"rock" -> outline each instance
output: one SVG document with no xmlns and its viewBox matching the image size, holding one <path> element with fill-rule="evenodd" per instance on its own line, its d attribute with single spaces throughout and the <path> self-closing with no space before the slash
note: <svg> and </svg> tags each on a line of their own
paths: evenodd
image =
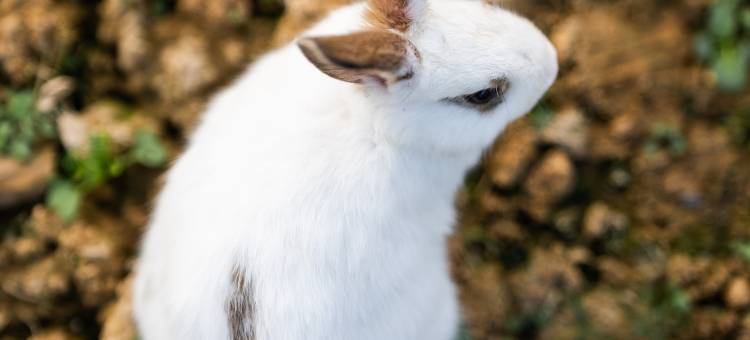
<svg viewBox="0 0 750 340">
<path fill-rule="evenodd" d="M 587 107 L 606 120 L 633 111 L 633 105 L 641 107 L 645 97 L 655 101 L 667 100 L 665 93 L 684 86 L 684 65 L 675 61 L 693 54 L 690 44 L 682 43 L 691 39 L 679 16 L 675 13 L 661 12 L 654 25 L 642 25 L 617 14 L 618 10 L 609 6 L 591 6 L 573 15 L 567 16 L 552 28 L 551 39 L 558 50 L 559 62 L 563 71 L 556 87 L 564 88 L 568 97 L 578 94 Z"/>
<path fill-rule="evenodd" d="M 541 340 L 573 340 L 581 338 L 579 329 L 570 326 L 576 324 L 576 314 L 570 307 L 566 305 L 549 320 L 541 320 L 545 325 L 539 329 L 539 334 L 533 338 Z"/>
<path fill-rule="evenodd" d="M 611 135 L 615 138 L 622 141 L 628 141 L 635 138 L 644 133 L 645 128 L 642 123 L 638 114 L 624 114 L 614 118 L 609 124 L 608 128 Z"/>
<path fill-rule="evenodd" d="M 466 320 L 471 326 L 471 335 L 478 339 L 487 339 L 495 337 L 503 327 L 502 322 L 510 316 L 512 300 L 508 286 L 500 277 L 500 272 L 497 267 L 487 265 L 471 272 L 467 282 L 469 287 L 462 291 L 461 298 L 463 305 L 470 307 L 466 309 Z"/>
<path fill-rule="evenodd" d="M 498 195 L 492 192 L 492 190 L 484 190 L 480 197 L 480 202 L 482 207 L 486 212 L 496 214 L 502 216 L 509 216 L 513 214 L 517 207 L 511 198 L 504 196 Z"/>
<path fill-rule="evenodd" d="M 36 107 L 39 112 L 46 113 L 51 112 L 59 107 L 64 99 L 72 93 L 74 89 L 74 79 L 67 76 L 58 76 L 49 80 L 42 85 L 39 90 L 38 98 L 36 103 Z"/>
<path fill-rule="evenodd" d="M 0 279 L 0 283 L 3 291 L 25 301 L 33 301 L 39 303 L 46 301 L 53 301 L 58 298 L 69 292 L 71 288 L 71 283 L 67 274 L 68 272 L 65 260 L 54 256 L 49 256 L 28 266 L 24 267 L 6 274 Z"/>
<path fill-rule="evenodd" d="M 732 275 L 733 270 L 734 272 L 733 264 L 719 260 L 715 260 L 703 257 L 690 257 L 683 255 L 672 255 L 667 262 L 666 273 L 667 278 L 685 288 L 692 301 L 704 299 L 710 297 L 719 295 L 726 286 Z M 724 290 L 725 298 L 728 291 Z"/>
<path fill-rule="evenodd" d="M 146 15 L 146 2 L 142 0 L 129 1 L 113 0 L 105 0 L 99 6 L 98 11 L 101 18 L 97 33 L 99 39 L 106 43 L 115 45 L 117 54 L 116 58 L 118 67 L 127 74 L 141 71 L 150 62 L 152 46 L 148 38 L 148 29 Z"/>
<path fill-rule="evenodd" d="M 169 42 L 160 52 L 158 58 L 158 71 L 155 75 L 153 84 L 161 97 L 168 102 L 174 102 L 182 100 L 196 94 L 219 79 L 219 71 L 209 54 L 210 48 L 206 36 L 198 34 L 182 34 L 174 40 Z"/>
<path fill-rule="evenodd" d="M 13 1 L 5 2 L 0 10 L 0 72 L 8 76 L 13 85 L 27 85 L 35 80 L 44 80 L 49 74 L 40 73 L 42 69 L 54 68 L 62 57 L 70 48 L 77 38 L 76 26 L 80 18 L 80 8 L 70 3 L 47 0 L 28 0 L 26 1 Z"/>
<path fill-rule="evenodd" d="M 215 0 L 211 1 L 195 0 L 177 0 L 177 11 L 202 19 L 209 27 L 217 27 L 237 25 L 247 22 L 252 14 L 252 1 L 246 0 Z"/>
<path fill-rule="evenodd" d="M 506 219 L 502 219 L 490 225 L 489 230 L 491 236 L 495 239 L 500 239 L 516 241 L 522 241 L 526 237 L 526 233 L 522 227 L 519 224 L 512 220 Z"/>
<path fill-rule="evenodd" d="M 34 206 L 31 212 L 31 216 L 29 222 L 30 231 L 37 237 L 46 241 L 56 241 L 59 234 L 64 228 L 64 224 L 56 214 L 48 209 L 43 204 L 39 204 Z"/>
<path fill-rule="evenodd" d="M 588 148 L 588 140 L 587 121 L 580 109 L 571 106 L 563 109 L 558 113 L 554 115 L 550 123 L 544 129 L 541 134 L 541 138 L 544 142 L 561 146 L 574 157 L 579 158 L 583 157 L 586 153 Z"/>
<path fill-rule="evenodd" d="M 731 279 L 724 292 L 724 299 L 728 306 L 734 309 L 741 309 L 750 305 L 750 283 L 747 278 L 740 277 L 736 277 Z"/>
<path fill-rule="evenodd" d="M 740 323 L 740 319 L 735 314 L 730 311 L 707 309 L 697 309 L 689 315 L 689 320 L 685 323 L 685 327 L 674 337 L 678 339 L 723 339 L 732 338 L 730 335 L 737 329 Z"/>
<path fill-rule="evenodd" d="M 592 329 L 599 334 L 607 334 L 606 338 L 613 339 L 627 339 L 632 337 L 630 330 L 630 322 L 629 317 L 631 317 L 624 308 L 626 304 L 616 291 L 611 291 L 605 288 L 598 288 L 585 295 L 582 300 L 582 305 Z"/>
<path fill-rule="evenodd" d="M 750 313 L 747 313 L 742 321 L 741 320 L 740 331 L 739 329 L 737 340 L 750 340 Z"/>
<path fill-rule="evenodd" d="M 102 228 L 78 222 L 64 229 L 59 237 L 60 248 L 79 259 L 73 273 L 73 278 L 82 303 L 87 306 L 97 306 L 110 300 L 115 295 L 115 289 L 124 269 L 122 255 L 114 235 L 105 232 Z"/>
<path fill-rule="evenodd" d="M 104 309 L 100 316 L 103 324 L 102 331 L 100 337 L 101 340 L 128 340 L 137 339 L 137 333 L 133 318 L 132 301 L 132 286 L 133 276 L 131 275 L 119 284 L 117 290 L 118 297 L 116 301 Z"/>
<path fill-rule="evenodd" d="M 76 114 L 71 112 L 65 112 L 58 116 L 56 123 L 61 142 L 67 151 L 75 156 L 82 157 L 88 154 L 90 137 L 87 125 L 83 118 Z"/>
<path fill-rule="evenodd" d="M 34 199 L 40 196 L 46 188 L 49 180 L 53 175 L 55 168 L 55 153 L 53 147 L 45 147 L 38 151 L 30 162 L 26 163 L 13 159 L 0 157 L 0 209 L 8 208 Z"/>
<path fill-rule="evenodd" d="M 583 225 L 583 235 L 586 240 L 591 241 L 605 237 L 609 234 L 624 231 L 628 224 L 628 217 L 622 213 L 609 208 L 604 202 L 595 202 L 586 209 Z"/>
<path fill-rule="evenodd" d="M 205 101 L 200 99 L 192 99 L 178 105 L 174 112 L 169 114 L 168 120 L 182 131 L 183 135 L 192 135 L 192 133 L 200 121 L 201 115 L 206 106 Z"/>
<path fill-rule="evenodd" d="M 28 340 L 77 340 L 82 339 L 81 337 L 74 335 L 68 331 L 62 328 L 53 328 L 47 329 L 36 333 L 31 336 Z"/>
<path fill-rule="evenodd" d="M 686 255 L 678 254 L 670 257 L 667 264 L 666 273 L 667 277 L 672 281 L 682 286 L 691 284 L 697 282 L 702 277 L 703 277 L 710 268 L 710 261 L 705 258 L 691 258 Z"/>
<path fill-rule="evenodd" d="M 699 207 L 704 201 L 704 196 L 701 190 L 700 184 L 695 179 L 695 174 L 694 169 L 685 167 L 673 167 L 667 170 L 662 183 L 663 191 L 671 196 L 684 207 L 693 209 Z"/>
<path fill-rule="evenodd" d="M 596 266 L 601 275 L 601 280 L 609 286 L 617 288 L 624 288 L 629 286 L 633 283 L 632 281 L 635 276 L 632 267 L 621 260 L 617 258 L 609 256 L 599 256 L 596 261 Z"/>
<path fill-rule="evenodd" d="M 36 259 L 42 256 L 45 252 L 45 245 L 42 239 L 34 237 L 26 236 L 12 241 L 9 246 L 13 261 L 16 263 L 28 262 Z"/>
<path fill-rule="evenodd" d="M 556 212 L 552 219 L 552 226 L 561 234 L 571 240 L 575 238 L 579 232 L 577 229 L 580 224 L 581 216 L 581 209 L 577 207 L 569 207 Z"/>
<path fill-rule="evenodd" d="M 556 26 L 550 38 L 557 51 L 558 59 L 562 62 L 568 62 L 575 57 L 575 48 L 582 32 L 585 29 L 584 20 L 567 20 Z"/>
<path fill-rule="evenodd" d="M 575 180 L 575 169 L 573 163 L 564 152 L 557 150 L 553 150 L 544 155 L 542 159 L 537 166 L 533 169 L 526 182 L 525 191 L 527 195 L 525 209 L 535 219 L 541 221 L 547 219 L 554 206 L 572 190 Z"/>
<path fill-rule="evenodd" d="M 279 46 L 293 39 L 295 36 L 311 26 L 333 10 L 344 5 L 352 2 L 352 0 L 284 0 L 285 9 L 284 14 L 280 20 L 272 39 L 274 46 Z"/>
<path fill-rule="evenodd" d="M 12 321 L 10 307 L 5 304 L 1 303 L 0 304 L 0 330 L 2 330 L 6 328 L 8 324 Z"/>
<path fill-rule="evenodd" d="M 133 114 L 122 104 L 117 102 L 104 100 L 93 103 L 83 109 L 80 115 L 84 122 L 89 136 L 96 134 L 103 134 L 108 136 L 116 147 L 125 148 L 132 145 L 135 132 L 136 129 L 147 127 L 146 120 L 153 124 L 148 118 Z"/>
<path fill-rule="evenodd" d="M 630 184 L 632 180 L 632 176 L 627 170 L 622 167 L 614 167 L 610 172 L 608 178 L 610 184 L 614 187 L 623 190 Z"/>
<path fill-rule="evenodd" d="M 488 171 L 493 184 L 502 188 L 506 188 L 514 186 L 527 171 L 528 167 L 536 156 L 536 146 L 537 136 L 535 131 L 528 123 L 521 121 L 508 127 L 492 151 L 488 161 Z"/>
<path fill-rule="evenodd" d="M 68 152 L 79 157 L 87 155 L 90 147 L 89 143 L 92 135 L 105 135 L 110 138 L 116 151 L 126 149 L 133 145 L 136 133 L 140 130 L 158 131 L 158 124 L 156 120 L 140 111 L 132 112 L 122 104 L 112 101 L 104 100 L 90 104 L 79 114 L 65 112 L 58 117 L 57 122 L 58 129 L 62 143 Z"/>
<path fill-rule="evenodd" d="M 564 248 L 557 246 L 548 249 L 541 249 L 537 248 L 531 256 L 531 261 L 525 271 L 515 273 L 509 278 L 512 286 L 511 291 L 515 297 L 522 315 L 532 317 L 536 316 L 551 315 L 566 298 L 582 289 L 583 279 L 574 261 Z"/>
<path fill-rule="evenodd" d="M 601 124 L 593 124 L 588 128 L 590 139 L 597 142 L 591 144 L 587 156 L 589 158 L 598 161 L 624 161 L 630 156 L 631 150 L 630 143 L 627 142 L 614 137 L 606 126 Z"/>
</svg>

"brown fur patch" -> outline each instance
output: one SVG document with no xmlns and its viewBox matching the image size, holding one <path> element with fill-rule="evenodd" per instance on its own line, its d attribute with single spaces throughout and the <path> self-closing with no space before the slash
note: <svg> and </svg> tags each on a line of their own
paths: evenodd
<svg viewBox="0 0 750 340">
<path fill-rule="evenodd" d="M 385 29 L 395 29 L 402 32 L 406 31 L 411 23 L 411 19 L 408 15 L 408 4 L 407 0 L 368 0 L 368 10 L 365 17 L 368 23 L 378 28 Z"/>
<path fill-rule="evenodd" d="M 317 67 L 323 72 L 330 76 L 341 80 L 358 83 L 366 76 L 373 76 L 377 78 L 384 78 L 391 74 L 396 81 L 404 76 L 394 74 L 400 69 L 407 57 L 408 51 L 412 47 L 408 41 L 397 34 L 382 30 L 370 30 L 344 35 L 300 39 L 299 45 L 304 55 Z"/>
<path fill-rule="evenodd" d="M 253 286 L 252 281 L 247 279 L 245 271 L 237 265 L 232 269 L 231 293 L 226 303 L 226 310 L 228 317 L 231 339 L 234 340 L 253 340 L 256 338 L 255 333 L 255 314 L 256 308 L 254 299 Z"/>
</svg>

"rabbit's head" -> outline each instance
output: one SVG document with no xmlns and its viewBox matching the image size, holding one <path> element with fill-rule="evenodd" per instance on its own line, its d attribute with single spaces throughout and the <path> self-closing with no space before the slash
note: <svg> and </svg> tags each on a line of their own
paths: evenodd
<svg viewBox="0 0 750 340">
<path fill-rule="evenodd" d="M 507 124 L 531 109 L 553 82 L 558 70 L 555 49 L 549 41 L 531 22 L 506 10 L 477 1 L 467 0 L 444 0 L 428 2 L 424 0 L 370 0 L 366 15 L 367 29 L 344 35 L 302 38 L 297 42 L 305 56 L 322 72 L 336 79 L 359 84 L 366 99 L 376 107 L 376 127 L 390 142 L 402 146 L 446 153 L 459 153 L 486 148 Z"/>
</svg>

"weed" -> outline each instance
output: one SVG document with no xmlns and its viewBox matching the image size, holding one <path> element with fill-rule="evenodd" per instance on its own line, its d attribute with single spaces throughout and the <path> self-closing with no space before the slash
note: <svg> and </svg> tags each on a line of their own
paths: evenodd
<svg viewBox="0 0 750 340">
<path fill-rule="evenodd" d="M 709 64 L 720 89 L 730 92 L 738 92 L 743 90 L 746 86 L 750 61 L 750 0 L 718 0 L 709 9 L 706 28 L 695 37 L 694 46 L 696 54 L 704 61 Z"/>
<path fill-rule="evenodd" d="M 633 329 L 633 335 L 640 339 L 651 339 L 658 340 L 671 338 L 673 332 L 683 326 L 692 308 L 689 296 L 680 286 L 675 283 L 661 280 L 648 284 L 639 294 L 642 302 L 646 304 L 648 308 L 641 310 L 637 308 L 628 308 L 626 311 L 632 321 Z"/>
<path fill-rule="evenodd" d="M 107 135 L 93 135 L 90 140 L 90 150 L 85 157 L 76 157 L 70 154 L 66 154 L 61 161 L 61 172 L 51 185 L 47 196 L 47 203 L 64 221 L 71 221 L 77 214 L 81 201 L 86 194 L 110 180 L 118 177 L 129 167 L 136 164 L 154 168 L 162 166 L 166 162 L 167 153 L 156 134 L 150 131 L 142 130 L 136 133 L 134 145 L 123 153 L 115 153 L 111 140 Z"/>
<path fill-rule="evenodd" d="M 34 149 L 41 140 L 53 138 L 56 134 L 55 123 L 55 115 L 51 113 L 42 113 L 37 111 L 35 106 L 36 96 L 32 90 L 22 90 L 20 91 L 7 91 L 5 97 L 5 103 L 0 102 L 0 153 L 24 161 L 30 159 L 33 154 Z"/>
<path fill-rule="evenodd" d="M 738 242 L 733 243 L 732 248 L 737 255 L 738 256 L 747 262 L 750 263 L 750 241 L 746 241 L 744 242 L 738 241 Z"/>
<path fill-rule="evenodd" d="M 537 130 L 541 130 L 545 128 L 551 121 L 553 117 L 553 110 L 543 100 L 535 106 L 529 114 L 529 118 L 532 126 Z"/>
<path fill-rule="evenodd" d="M 644 148 L 647 153 L 653 153 L 664 148 L 673 156 L 681 156 L 685 152 L 687 147 L 685 139 L 680 129 L 676 126 L 672 124 L 664 122 L 658 122 L 651 127 L 650 136 L 644 145 Z"/>
</svg>

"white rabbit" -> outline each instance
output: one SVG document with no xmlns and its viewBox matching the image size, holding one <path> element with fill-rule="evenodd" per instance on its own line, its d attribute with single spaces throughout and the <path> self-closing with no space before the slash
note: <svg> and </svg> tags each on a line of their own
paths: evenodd
<svg viewBox="0 0 750 340">
<path fill-rule="evenodd" d="M 336 11 L 297 41 L 263 57 L 237 81 L 212 100 L 187 149 L 170 171 L 143 243 L 135 284 L 134 311 L 142 340 L 192 339 L 317 340 L 449 340 L 457 335 L 460 316 L 455 288 L 450 277 L 445 240 L 455 222 L 454 195 L 466 172 L 507 124 L 531 109 L 556 78 L 557 70 L 556 52 L 546 37 L 530 22 L 507 11 L 477 1 L 373 0 L 368 4 L 355 4 Z"/>
</svg>

